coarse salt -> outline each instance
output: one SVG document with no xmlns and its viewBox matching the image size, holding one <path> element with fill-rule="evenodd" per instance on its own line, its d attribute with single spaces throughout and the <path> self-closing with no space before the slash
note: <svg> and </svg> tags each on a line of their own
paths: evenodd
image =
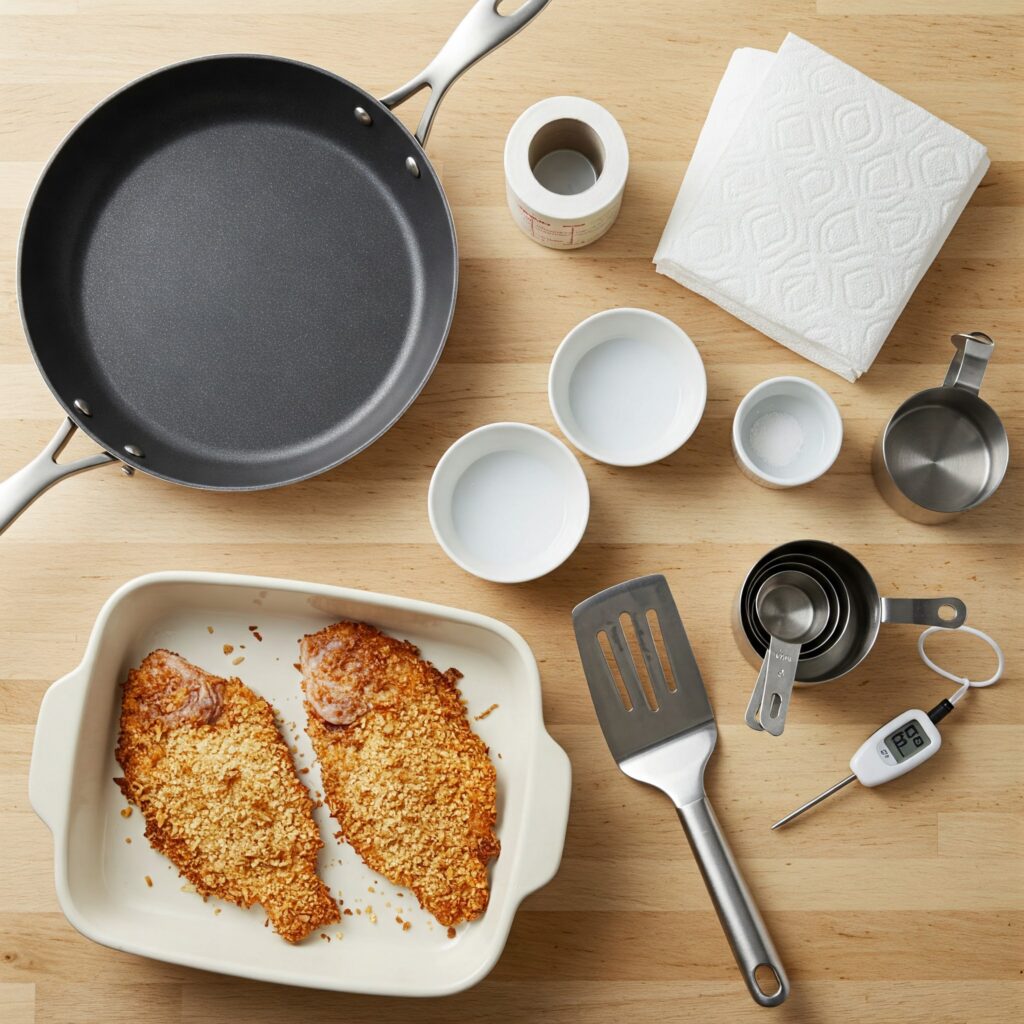
<svg viewBox="0 0 1024 1024">
<path fill-rule="evenodd" d="M 804 435 L 802 427 L 798 419 L 790 413 L 782 411 L 771 411 L 760 417 L 755 421 L 750 431 L 749 440 L 752 452 L 762 464 L 775 468 L 783 468 L 790 465 L 798 456 L 804 446 Z"/>
</svg>

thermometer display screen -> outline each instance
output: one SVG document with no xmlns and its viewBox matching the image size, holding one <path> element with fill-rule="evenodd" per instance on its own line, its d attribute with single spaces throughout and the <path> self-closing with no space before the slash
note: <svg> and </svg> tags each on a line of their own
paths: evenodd
<svg viewBox="0 0 1024 1024">
<path fill-rule="evenodd" d="M 912 720 L 884 738 L 884 742 L 898 764 L 928 746 L 932 741 L 916 720 Z"/>
</svg>

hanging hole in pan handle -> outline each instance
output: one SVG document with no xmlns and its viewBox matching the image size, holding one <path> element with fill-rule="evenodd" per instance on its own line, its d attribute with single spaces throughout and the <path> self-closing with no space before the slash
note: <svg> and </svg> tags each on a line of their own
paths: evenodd
<svg viewBox="0 0 1024 1024">
<path fill-rule="evenodd" d="M 381 99 L 381 104 L 392 110 L 428 85 L 431 91 L 416 131 L 416 139 L 424 148 L 440 103 L 450 86 L 466 71 L 487 54 L 511 38 L 530 22 L 547 4 L 550 0 L 477 0 L 427 67 L 401 87 Z M 512 7 L 506 14 L 498 10 L 503 6 Z"/>
<path fill-rule="evenodd" d="M 911 624 L 949 629 L 956 629 L 963 625 L 967 616 L 967 608 L 963 601 L 955 597 L 925 598 L 881 598 L 881 617 L 883 622 L 894 624 Z"/>
<path fill-rule="evenodd" d="M 35 500 L 51 487 L 65 478 L 95 467 L 118 461 L 113 455 L 104 451 L 67 463 L 59 463 L 57 459 L 70 442 L 77 426 L 69 417 L 61 425 L 43 451 L 24 467 L 5 481 L 0 482 L 0 533 L 4 532 Z"/>
</svg>

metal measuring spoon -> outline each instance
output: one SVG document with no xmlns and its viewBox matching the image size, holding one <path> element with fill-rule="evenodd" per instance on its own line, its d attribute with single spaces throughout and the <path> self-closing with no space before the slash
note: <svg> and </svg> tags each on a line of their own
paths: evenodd
<svg viewBox="0 0 1024 1024">
<path fill-rule="evenodd" d="M 829 620 L 830 603 L 828 596 L 819 582 L 805 572 L 786 570 L 774 574 L 766 579 L 759 588 L 754 602 L 756 615 L 771 638 L 745 716 L 745 721 L 751 728 L 778 736 L 783 732 L 802 646 L 816 640 Z"/>
</svg>

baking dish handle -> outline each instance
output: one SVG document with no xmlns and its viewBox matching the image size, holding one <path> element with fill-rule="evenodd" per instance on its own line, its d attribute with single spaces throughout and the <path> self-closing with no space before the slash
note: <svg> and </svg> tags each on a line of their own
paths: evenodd
<svg viewBox="0 0 1024 1024">
<path fill-rule="evenodd" d="M 568 819 L 572 785 L 572 772 L 568 754 L 545 732 L 530 777 L 526 802 L 532 820 L 541 824 L 534 841 L 526 847 L 520 876 L 518 897 L 522 899 L 549 883 L 558 871 L 562 856 Z"/>
<path fill-rule="evenodd" d="M 70 797 L 70 782 L 72 775 L 76 748 L 74 723 L 80 721 L 85 694 L 85 670 L 81 666 L 51 685 L 44 695 L 38 714 L 29 773 L 29 797 L 31 805 L 37 814 L 56 836 L 66 827 Z"/>
</svg>

